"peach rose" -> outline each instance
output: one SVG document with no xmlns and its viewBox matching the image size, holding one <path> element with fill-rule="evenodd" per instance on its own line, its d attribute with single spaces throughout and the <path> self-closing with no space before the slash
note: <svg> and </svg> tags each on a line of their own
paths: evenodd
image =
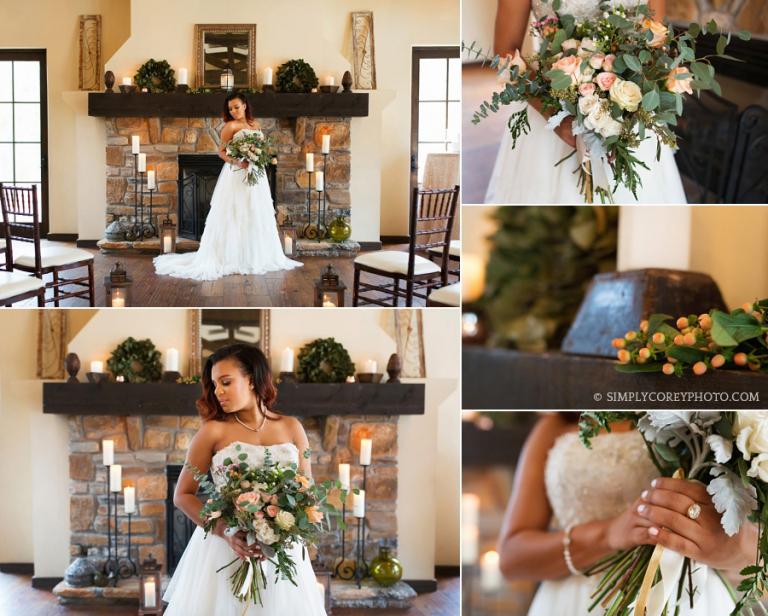
<svg viewBox="0 0 768 616">
<path fill-rule="evenodd" d="M 266 512 L 269 516 L 274 518 L 279 512 L 281 510 L 275 505 L 271 504 L 266 507 Z"/>
<path fill-rule="evenodd" d="M 562 71 L 571 78 L 572 83 L 578 83 L 580 71 L 581 59 L 576 56 L 565 56 L 552 65 L 553 70 L 560 70 Z"/>
<path fill-rule="evenodd" d="M 578 49 L 580 44 L 578 40 L 572 38 L 566 40 L 561 44 L 561 48 L 565 51 L 574 50 Z"/>
<path fill-rule="evenodd" d="M 266 504 L 271 502 L 272 495 L 268 493 L 264 492 L 261 492 L 261 500 Z"/>
<path fill-rule="evenodd" d="M 322 521 L 324 517 L 323 512 L 319 511 L 316 506 L 311 506 L 304 509 L 310 523 L 316 524 Z"/>
<path fill-rule="evenodd" d="M 297 475 L 296 478 L 298 482 L 301 486 L 299 490 L 301 492 L 305 491 L 309 488 L 311 484 L 311 480 L 307 477 L 303 475 Z"/>
<path fill-rule="evenodd" d="M 644 28 L 651 31 L 653 35 L 653 39 L 647 44 L 651 47 L 657 48 L 663 46 L 666 42 L 668 35 L 668 28 L 661 23 L 657 21 L 649 19 L 645 19 L 643 23 Z"/>
<path fill-rule="evenodd" d="M 687 68 L 677 67 L 671 71 L 666 81 L 666 88 L 671 92 L 681 94 L 684 92 L 689 94 L 693 94 L 691 83 L 693 78 Z M 675 78 L 678 75 L 687 75 L 687 77 L 682 79 Z"/>
<path fill-rule="evenodd" d="M 247 507 L 251 505 L 258 505 L 260 500 L 259 494 L 252 492 L 246 492 L 239 495 L 236 501 L 236 507 L 241 510 L 243 510 Z"/>
<path fill-rule="evenodd" d="M 613 64 L 616 59 L 616 54 L 607 54 L 604 58 L 602 66 L 603 70 L 611 72 L 613 71 Z"/>
<path fill-rule="evenodd" d="M 617 79 L 617 75 L 615 73 L 607 72 L 601 72 L 593 80 L 598 86 L 602 91 L 608 91 Z"/>
<path fill-rule="evenodd" d="M 592 83 L 584 83 L 579 86 L 579 94 L 582 96 L 588 96 L 594 93 L 595 89 L 595 85 Z"/>
<path fill-rule="evenodd" d="M 605 55 L 601 53 L 595 53 L 590 57 L 589 62 L 590 65 L 593 69 L 598 70 L 602 68 L 605 59 Z"/>
</svg>

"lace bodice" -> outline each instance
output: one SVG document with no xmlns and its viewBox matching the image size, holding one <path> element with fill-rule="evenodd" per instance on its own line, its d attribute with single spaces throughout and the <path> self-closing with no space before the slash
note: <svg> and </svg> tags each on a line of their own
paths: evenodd
<svg viewBox="0 0 768 616">
<path fill-rule="evenodd" d="M 299 463 L 299 450 L 293 443 L 281 443 L 267 446 L 251 444 L 239 441 L 235 441 L 215 453 L 212 459 L 212 469 L 222 464 L 227 457 L 238 462 L 237 456 L 243 452 L 249 457 L 244 461 L 253 467 L 263 465 L 267 449 L 269 450 L 272 460 L 283 466 Z M 213 479 L 218 485 L 225 478 L 219 473 L 213 472 Z M 239 444 L 240 450 L 235 449 Z"/>
<path fill-rule="evenodd" d="M 545 479 L 547 495 L 555 517 L 554 524 L 560 528 L 618 515 L 649 486 L 652 479 L 658 476 L 658 472 L 651 462 L 641 436 L 637 431 L 601 434 L 592 441 L 592 449 L 587 449 L 580 441 L 576 432 L 569 432 L 559 437 L 549 452 L 545 470 Z"/>
<path fill-rule="evenodd" d="M 562 0 L 559 12 L 561 14 L 569 14 L 578 19 L 584 19 L 593 18 L 599 15 L 600 9 L 599 10 L 600 0 Z M 552 0 L 532 0 L 532 10 L 537 19 L 553 14 L 552 4 Z M 609 0 L 610 6 L 621 6 L 630 7 L 638 5 L 647 0 Z"/>
</svg>

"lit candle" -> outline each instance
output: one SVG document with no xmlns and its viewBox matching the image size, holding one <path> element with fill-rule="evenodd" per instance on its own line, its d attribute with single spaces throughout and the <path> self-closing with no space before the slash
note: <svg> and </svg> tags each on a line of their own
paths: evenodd
<svg viewBox="0 0 768 616">
<path fill-rule="evenodd" d="M 95 373 L 102 373 L 103 371 L 103 362 L 101 361 L 95 360 L 90 362 L 90 372 Z"/>
<path fill-rule="evenodd" d="M 117 295 L 112 298 L 111 306 L 115 308 L 124 308 L 125 306 L 125 300 L 126 299 L 121 296 Z"/>
<path fill-rule="evenodd" d="M 472 302 L 477 300 L 483 295 L 485 284 L 485 264 L 482 258 L 476 255 L 470 254 L 463 254 L 461 266 L 463 275 L 461 279 L 462 287 L 462 298 L 464 302 Z"/>
<path fill-rule="evenodd" d="M 188 83 L 188 72 L 187 68 L 179 68 L 178 75 L 178 79 L 177 83 L 180 85 L 187 85 Z"/>
<path fill-rule="evenodd" d="M 319 191 L 323 191 L 324 189 L 324 174 L 321 170 L 316 173 L 316 190 Z"/>
<path fill-rule="evenodd" d="M 179 372 L 179 353 L 177 349 L 173 348 L 166 349 L 164 370 L 167 372 Z"/>
<path fill-rule="evenodd" d="M 147 170 L 147 186 L 148 190 L 156 190 L 156 175 L 154 170 Z"/>
<path fill-rule="evenodd" d="M 355 377 L 353 376 L 347 376 L 346 381 L 346 383 L 355 383 Z"/>
<path fill-rule="evenodd" d="M 132 85 L 132 79 L 129 75 L 128 77 L 123 77 L 122 80 L 122 85 L 128 86 Z"/>
<path fill-rule="evenodd" d="M 145 172 L 146 170 L 146 154 L 144 153 L 139 153 L 138 156 L 138 169 L 136 169 L 140 172 Z"/>
<path fill-rule="evenodd" d="M 617 246 L 617 271 L 624 271 L 649 268 L 661 268 L 677 270 L 688 270 L 691 265 L 690 261 L 692 236 L 692 214 L 685 208 L 649 208 L 648 212 L 634 211 L 642 208 L 620 207 Z M 654 251 L 647 250 L 647 237 L 653 237 Z"/>
<path fill-rule="evenodd" d="M 116 378 L 116 382 L 120 383 L 124 383 L 125 381 L 125 377 L 122 375 L 117 375 Z"/>
<path fill-rule="evenodd" d="M 322 137 L 322 150 L 321 150 L 323 154 L 328 154 L 330 151 L 330 135 L 325 133 Z"/>
<path fill-rule="evenodd" d="M 324 294 L 323 297 L 322 307 L 327 308 L 335 308 L 336 304 L 333 302 L 328 294 Z"/>
<path fill-rule="evenodd" d="M 374 360 L 368 359 L 370 360 L 366 360 L 365 365 L 365 373 L 369 373 L 373 374 L 377 373 L 377 362 Z"/>
<path fill-rule="evenodd" d="M 270 67 L 268 67 L 264 69 L 263 74 L 263 85 L 272 85 L 273 77 L 273 69 Z"/>
<path fill-rule="evenodd" d="M 466 493 L 462 495 L 462 501 L 461 520 L 463 525 L 468 525 L 473 527 L 477 527 L 479 522 L 479 516 L 480 500 L 477 494 L 470 493 Z"/>
<path fill-rule="evenodd" d="M 341 484 L 341 488 L 345 490 L 349 490 L 350 484 L 350 464 L 346 463 L 340 463 L 338 467 L 339 479 Z"/>
<path fill-rule="evenodd" d="M 314 170 L 314 157 L 313 153 L 306 153 L 306 159 L 305 157 L 306 167 L 306 171 L 309 172 L 313 172 Z"/>
<path fill-rule="evenodd" d="M 118 464 L 114 464 L 109 467 L 110 469 L 110 492 L 120 492 L 122 489 L 122 466 Z"/>
<path fill-rule="evenodd" d="M 145 579 L 143 587 L 144 603 L 144 607 L 149 608 L 157 608 L 156 599 L 156 585 L 154 579 Z"/>
<path fill-rule="evenodd" d="M 124 488 L 124 510 L 126 514 L 132 514 L 136 512 L 135 491 L 135 487 L 128 486 Z"/>
<path fill-rule="evenodd" d="M 283 351 L 281 357 L 281 372 L 285 372 L 292 373 L 294 370 L 294 353 L 292 348 L 286 347 Z"/>
<path fill-rule="evenodd" d="M 356 517 L 361 518 L 365 517 L 365 491 L 360 489 L 358 494 L 353 493 L 353 515 Z"/>
<path fill-rule="evenodd" d="M 480 500 L 476 494 L 467 493 L 462 495 L 461 524 L 461 553 L 462 563 L 469 564 L 475 564 L 478 557 L 479 533 L 478 525 Z"/>
<path fill-rule="evenodd" d="M 366 466 L 371 464 L 372 443 L 372 439 L 367 439 L 363 438 L 365 439 L 361 439 L 360 446 L 360 454 L 359 461 L 360 465 Z"/>
<path fill-rule="evenodd" d="M 140 137 L 136 135 L 132 135 L 131 138 L 132 150 L 132 154 L 139 154 L 140 152 Z"/>
<path fill-rule="evenodd" d="M 326 76 L 324 80 L 324 84 L 322 85 L 330 86 L 334 86 L 335 84 L 335 78 L 332 76 Z"/>
<path fill-rule="evenodd" d="M 106 466 L 111 466 L 114 462 L 114 441 L 107 439 L 102 440 L 103 464 Z"/>
<path fill-rule="evenodd" d="M 172 250 L 172 239 L 171 237 L 166 235 L 163 239 L 163 252 L 166 253 L 170 253 Z"/>
<path fill-rule="evenodd" d="M 285 236 L 284 241 L 284 250 L 285 254 L 292 254 L 293 248 L 293 238 L 290 236 Z"/>
<path fill-rule="evenodd" d="M 481 590 L 492 591 L 498 590 L 502 583 L 502 576 L 499 564 L 499 554 L 495 551 L 489 551 L 482 555 L 480 563 L 481 573 Z"/>
</svg>

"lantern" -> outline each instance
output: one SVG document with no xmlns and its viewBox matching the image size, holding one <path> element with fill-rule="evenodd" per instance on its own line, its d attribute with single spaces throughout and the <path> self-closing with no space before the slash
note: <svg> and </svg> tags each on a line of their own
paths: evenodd
<svg viewBox="0 0 768 616">
<path fill-rule="evenodd" d="M 220 85 L 222 90 L 231 91 L 234 87 L 234 76 L 233 71 L 229 68 L 228 68 L 221 72 L 220 81 Z"/>
<path fill-rule="evenodd" d="M 177 236 L 175 223 L 167 216 L 162 222 L 160 228 L 160 240 L 161 252 L 164 254 L 176 252 L 176 238 Z"/>
<path fill-rule="evenodd" d="M 317 581 L 318 592 L 322 593 L 326 614 L 330 615 L 332 611 L 331 580 L 331 571 L 324 568 L 316 568 L 314 571 Z"/>
<path fill-rule="evenodd" d="M 283 250 L 285 255 L 292 258 L 297 256 L 298 254 L 297 236 L 296 229 L 293 225 L 294 224 L 286 223 L 280 226 L 280 232 Z"/>
<path fill-rule="evenodd" d="M 138 614 L 140 615 L 161 615 L 163 610 L 162 603 L 161 575 L 160 577 L 161 566 L 150 553 L 148 558 L 141 563 L 139 595 L 140 604 Z"/>
<path fill-rule="evenodd" d="M 318 307 L 343 307 L 345 294 L 346 285 L 340 279 L 330 263 L 323 272 L 320 279 L 315 284 L 315 298 L 314 305 Z"/>
<path fill-rule="evenodd" d="M 131 293 L 132 279 L 128 276 L 126 271 L 119 262 L 116 262 L 114 267 L 104 279 L 104 284 L 106 295 L 106 305 L 116 308 L 122 308 L 131 305 Z"/>
</svg>

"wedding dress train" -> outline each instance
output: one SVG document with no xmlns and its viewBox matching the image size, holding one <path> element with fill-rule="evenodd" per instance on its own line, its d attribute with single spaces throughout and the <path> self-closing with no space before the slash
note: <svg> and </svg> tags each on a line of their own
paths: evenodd
<svg viewBox="0 0 768 616">
<path fill-rule="evenodd" d="M 214 280 L 230 274 L 264 274 L 272 271 L 292 269 L 304 265 L 285 256 L 280 243 L 269 186 L 265 176 L 261 177 L 256 185 L 250 187 L 245 180 L 245 171 L 229 164 L 224 164 L 215 187 L 199 248 L 196 252 L 160 255 L 153 260 L 157 274 L 200 280 Z M 234 139 L 242 132 L 254 132 L 243 128 L 235 134 Z"/>
<path fill-rule="evenodd" d="M 206 537 L 202 528 L 198 527 L 191 538 L 169 584 L 163 599 L 169 603 L 164 616 L 325 616 L 324 602 L 308 556 L 302 559 L 302 547 L 297 544 L 290 553 L 296 565 L 295 586 L 288 580 L 275 581 L 275 567 L 269 560 L 262 563 L 268 586 L 260 591 L 263 605 L 241 602 L 234 597 L 230 585 L 229 577 L 235 566 L 217 573 L 218 569 L 237 557 L 224 539 L 213 535 Z M 237 442 L 228 445 L 213 456 L 212 465 L 219 465 L 228 455 L 234 457 L 240 452 L 248 454 L 248 463 L 257 465 L 263 463 L 265 451 L 269 449 L 272 460 L 284 465 L 299 463 L 299 450 L 291 443 L 266 446 Z M 241 452 L 235 449 L 236 444 L 241 446 Z"/>
<path fill-rule="evenodd" d="M 588 449 L 580 442 L 577 433 L 568 433 L 560 437 L 549 452 L 545 470 L 546 492 L 554 514 L 553 526 L 560 528 L 615 516 L 623 512 L 658 474 L 648 456 L 647 450 L 639 433 L 633 432 L 601 434 L 592 441 L 592 450 Z M 589 613 L 590 596 L 602 576 L 595 575 L 590 577 L 572 576 L 563 579 L 545 581 L 540 585 L 527 616 L 600 616 L 604 612 L 599 605 Z M 735 605 L 726 588 L 715 571 L 699 563 L 694 563 L 696 595 L 693 609 L 684 594 L 677 616 L 728 616 Z"/>
</svg>

